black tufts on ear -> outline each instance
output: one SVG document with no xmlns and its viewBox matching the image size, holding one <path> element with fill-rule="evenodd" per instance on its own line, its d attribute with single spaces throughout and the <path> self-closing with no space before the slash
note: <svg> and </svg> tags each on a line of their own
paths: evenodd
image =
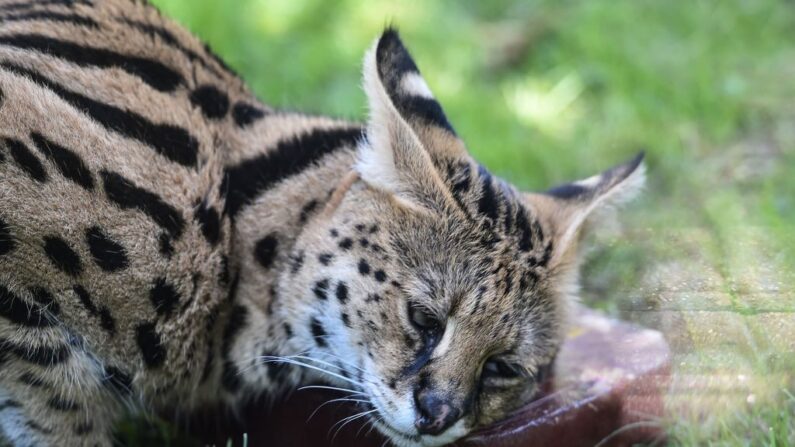
<svg viewBox="0 0 795 447">
<path fill-rule="evenodd" d="M 401 115 L 409 121 L 418 120 L 424 123 L 440 127 L 455 135 L 455 131 L 449 122 L 440 104 L 436 100 L 421 75 L 414 61 L 402 42 L 397 31 L 392 28 L 387 28 L 378 41 L 375 57 L 378 75 L 389 97 Z"/>
</svg>

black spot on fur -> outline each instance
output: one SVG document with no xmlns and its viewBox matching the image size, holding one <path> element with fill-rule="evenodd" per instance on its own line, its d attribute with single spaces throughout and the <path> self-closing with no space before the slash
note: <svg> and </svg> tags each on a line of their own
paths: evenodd
<svg viewBox="0 0 795 447">
<path fill-rule="evenodd" d="M 324 338 L 328 335 L 319 320 L 315 317 L 311 318 L 310 326 L 311 332 L 314 338 L 317 345 L 321 347 L 327 347 L 327 342 Z"/>
<path fill-rule="evenodd" d="M 492 176 L 481 166 L 479 171 L 481 182 L 481 196 L 478 202 L 478 212 L 496 222 L 498 215 L 498 209 L 497 196 L 492 183 Z"/>
<path fill-rule="evenodd" d="M 465 163 L 461 163 L 459 173 L 460 171 L 460 178 L 453 184 L 452 189 L 453 194 L 460 200 L 463 196 L 470 188 L 471 174 L 471 169 L 469 164 Z"/>
<path fill-rule="evenodd" d="M 82 422 L 84 423 L 79 423 L 73 426 L 73 433 L 79 436 L 83 436 L 93 431 L 93 424 L 89 422 Z"/>
<path fill-rule="evenodd" d="M 0 62 L 0 67 L 19 75 L 28 77 L 52 91 L 75 108 L 91 117 L 105 127 L 126 137 L 142 142 L 170 160 L 188 167 L 195 167 L 197 163 L 198 141 L 183 128 L 169 124 L 157 124 L 150 121 L 145 117 L 136 113 L 94 100 L 83 95 L 69 90 L 34 71 L 8 62 Z"/>
<path fill-rule="evenodd" d="M 363 275 L 369 275 L 370 271 L 371 271 L 370 266 L 365 259 L 360 259 L 358 266 L 359 273 Z"/>
<path fill-rule="evenodd" d="M 236 272 L 233 277 L 228 290 L 227 297 L 227 302 L 234 302 L 236 298 L 236 294 L 240 276 L 239 272 Z"/>
<path fill-rule="evenodd" d="M 369 240 L 365 238 L 361 238 L 359 241 L 360 245 L 364 248 L 368 247 L 369 245 Z"/>
<path fill-rule="evenodd" d="M 339 242 L 338 246 L 344 250 L 348 250 L 352 247 L 353 243 L 352 239 L 350 238 L 344 238 Z"/>
<path fill-rule="evenodd" d="M 58 303 L 54 299 L 51 293 L 45 289 L 41 287 L 32 287 L 30 291 L 34 300 L 41 305 L 44 310 L 51 315 L 56 316 L 60 315 L 60 307 Z"/>
<path fill-rule="evenodd" d="M 324 279 L 315 283 L 313 288 L 313 292 L 318 299 L 325 300 L 327 299 L 327 295 L 329 283 L 329 279 Z"/>
<path fill-rule="evenodd" d="M 50 366 L 64 362 L 69 358 L 71 352 L 69 347 L 65 345 L 59 345 L 55 347 L 45 346 L 39 346 L 35 349 L 31 350 L 28 346 L 19 345 L 0 337 L 0 353 L 9 353 L 27 362 L 41 366 Z"/>
<path fill-rule="evenodd" d="M 520 235 L 519 248 L 522 251 L 526 252 L 532 250 L 533 246 L 533 240 L 530 226 L 528 222 L 525 210 L 521 208 L 517 211 L 515 223 Z"/>
<path fill-rule="evenodd" d="M 178 72 L 168 67 L 159 61 L 115 52 L 105 49 L 86 46 L 41 35 L 31 34 L 13 34 L 0 37 L 0 44 L 13 47 L 47 54 L 84 67 L 117 68 L 139 78 L 155 89 L 162 92 L 171 92 L 185 81 Z"/>
<path fill-rule="evenodd" d="M 292 275 L 296 274 L 300 270 L 303 265 L 304 259 L 304 251 L 302 250 L 290 256 L 290 271 Z"/>
<path fill-rule="evenodd" d="M 74 285 L 73 290 L 83 306 L 91 315 L 100 319 L 100 326 L 112 335 L 115 334 L 116 327 L 115 320 L 107 307 L 103 306 L 99 308 L 95 305 L 88 291 L 80 285 Z"/>
<path fill-rule="evenodd" d="M 505 234 L 511 234 L 513 231 L 513 227 L 515 218 L 512 204 L 510 200 L 506 200 L 502 203 L 504 203 L 505 208 L 503 216 L 503 226 Z M 520 206 L 519 212 L 523 211 Z"/>
<path fill-rule="evenodd" d="M 231 275 L 230 271 L 229 258 L 225 254 L 221 256 L 221 268 L 218 277 L 218 281 L 220 285 L 224 286 L 228 284 L 230 280 L 230 275 Z"/>
<path fill-rule="evenodd" d="M 266 115 L 265 111 L 260 108 L 250 104 L 242 102 L 237 102 L 233 107 L 232 113 L 234 121 L 238 127 L 243 127 L 247 126 L 255 121 L 260 119 Z"/>
<path fill-rule="evenodd" d="M 46 236 L 44 239 L 44 252 L 56 268 L 73 277 L 79 275 L 82 270 L 82 263 L 77 253 L 70 247 L 66 241 L 56 236 Z"/>
<path fill-rule="evenodd" d="M 382 282 L 382 283 L 386 281 L 387 277 L 386 273 L 382 270 L 378 269 L 380 270 L 375 271 L 374 276 L 374 277 L 378 282 Z"/>
<path fill-rule="evenodd" d="M 341 315 L 341 319 L 343 323 L 345 326 L 350 328 L 351 326 L 350 319 L 348 314 L 344 312 L 342 312 Z"/>
<path fill-rule="evenodd" d="M 37 157 L 31 152 L 25 144 L 18 140 L 10 138 L 3 138 L 3 143 L 8 149 L 11 156 L 19 167 L 32 178 L 39 182 L 45 182 L 48 178 L 44 167 Z"/>
<path fill-rule="evenodd" d="M 340 303 L 344 304 L 348 301 L 349 295 L 348 289 L 347 285 L 343 282 L 339 282 L 336 289 L 336 296 Z"/>
<path fill-rule="evenodd" d="M 103 181 L 106 194 L 109 199 L 123 209 L 137 209 L 152 218 L 154 222 L 168 232 L 171 237 L 179 238 L 182 233 L 185 222 L 179 211 L 164 201 L 156 194 L 135 185 L 129 180 L 114 172 L 104 170 L 100 172 Z"/>
<path fill-rule="evenodd" d="M 381 298 L 381 297 L 379 294 L 375 293 L 373 294 L 369 294 L 365 299 L 365 303 L 376 302 L 380 302 Z"/>
<path fill-rule="evenodd" d="M 112 366 L 105 366 L 105 374 L 103 378 L 103 383 L 107 384 L 112 389 L 121 394 L 129 394 L 132 390 L 132 379 L 128 374 L 117 368 Z"/>
<path fill-rule="evenodd" d="M 29 372 L 25 372 L 18 377 L 19 382 L 32 387 L 37 388 L 42 388 L 48 386 L 46 382 L 41 378 Z"/>
<path fill-rule="evenodd" d="M 413 338 L 408 335 L 404 335 L 404 341 L 407 347 L 411 350 L 413 350 L 416 344 L 416 342 Z"/>
<path fill-rule="evenodd" d="M 136 329 L 136 341 L 141 351 L 144 362 L 147 368 L 156 368 L 162 365 L 166 358 L 166 351 L 161 342 L 160 336 L 156 331 L 154 323 L 141 323 Z"/>
<path fill-rule="evenodd" d="M 128 267 L 129 263 L 124 247 L 105 234 L 100 228 L 95 226 L 86 230 L 86 241 L 94 261 L 102 270 L 109 272 L 117 271 Z"/>
<path fill-rule="evenodd" d="M 227 169 L 221 189 L 227 192 L 226 213 L 234 217 L 242 207 L 266 190 L 280 181 L 299 173 L 325 156 L 343 147 L 354 146 L 363 133 L 360 127 L 336 129 L 317 129 L 282 141 L 272 150 Z"/>
<path fill-rule="evenodd" d="M 273 383 L 279 382 L 287 373 L 289 370 L 289 366 L 287 363 L 276 361 L 272 361 L 265 364 L 269 380 Z M 262 352 L 262 356 L 268 358 L 275 357 L 274 353 L 267 351 Z"/>
<path fill-rule="evenodd" d="M 52 325 L 53 323 L 45 312 L 39 305 L 32 303 L 27 303 L 4 286 L 0 285 L 0 316 L 13 323 L 19 325 L 31 327 L 47 327 Z"/>
<path fill-rule="evenodd" d="M 220 229 L 221 225 L 219 213 L 214 207 L 208 205 L 202 201 L 195 211 L 195 219 L 199 222 L 202 233 L 206 240 L 213 246 L 217 244 L 220 238 Z"/>
<path fill-rule="evenodd" d="M 56 397 L 53 397 L 48 400 L 47 405 L 51 408 L 59 411 L 70 412 L 78 410 L 80 408 L 78 404 L 72 400 L 64 399 Z"/>
<path fill-rule="evenodd" d="M 92 191 L 94 187 L 94 178 L 89 169 L 78 155 L 74 152 L 64 147 L 49 140 L 37 132 L 33 132 L 29 135 L 33 141 L 36 148 L 50 160 L 52 161 L 63 176 L 79 185 L 88 191 Z"/>
<path fill-rule="evenodd" d="M 171 238 L 168 233 L 162 232 L 158 239 L 159 247 L 159 251 L 162 255 L 168 259 L 170 259 L 173 254 L 174 250 L 173 246 L 171 242 Z"/>
<path fill-rule="evenodd" d="M 209 85 L 205 85 L 199 87 L 190 93 L 189 98 L 193 105 L 200 108 L 205 117 L 212 119 L 219 119 L 224 117 L 227 113 L 229 109 L 229 99 L 227 95 L 214 86 Z"/>
<path fill-rule="evenodd" d="M 161 277 L 156 279 L 154 284 L 149 294 L 150 300 L 158 315 L 164 316 L 168 318 L 180 300 L 180 296 L 175 287 L 164 278 Z"/>
<path fill-rule="evenodd" d="M 17 245 L 15 239 L 10 230 L 10 226 L 0 217 L 0 256 L 4 255 L 9 253 L 15 249 Z"/>
<path fill-rule="evenodd" d="M 548 264 L 551 257 L 553 248 L 553 244 L 551 240 L 547 243 L 547 244 L 544 251 L 543 257 L 540 262 L 541 267 L 542 266 L 546 266 Z"/>
<path fill-rule="evenodd" d="M 254 255 L 260 265 L 266 269 L 270 269 L 272 266 L 277 252 L 278 240 L 274 232 L 262 238 L 255 244 Z"/>
<path fill-rule="evenodd" d="M 330 234 L 332 238 L 335 238 L 339 236 L 339 234 L 338 230 L 332 228 L 330 231 Z"/>
<path fill-rule="evenodd" d="M 472 309 L 470 313 L 470 315 L 475 315 L 478 311 L 481 305 L 482 301 L 484 295 L 487 290 L 486 286 L 480 286 L 479 289 L 478 293 L 476 296 L 475 304 Z"/>
<path fill-rule="evenodd" d="M 361 224 L 356 224 L 354 228 L 356 229 L 356 231 L 360 232 L 364 231 L 365 227 L 365 225 L 360 223 Z"/>
<path fill-rule="evenodd" d="M 333 255 L 329 253 L 322 253 L 318 256 L 318 260 L 322 265 L 327 266 L 330 264 L 333 258 Z M 0 235 L 0 239 L 2 238 Z"/>
<path fill-rule="evenodd" d="M 292 328 L 290 324 L 285 322 L 283 325 L 283 327 L 285 334 L 287 338 L 291 338 L 293 336 L 293 332 Z"/>
<path fill-rule="evenodd" d="M 28 420 L 25 424 L 29 429 L 48 435 L 52 434 L 52 430 L 44 427 L 39 424 L 38 423 L 31 420 Z"/>
<path fill-rule="evenodd" d="M 317 199 L 312 199 L 303 206 L 300 212 L 299 223 L 304 224 L 308 219 L 311 214 L 318 208 L 319 202 Z"/>
</svg>

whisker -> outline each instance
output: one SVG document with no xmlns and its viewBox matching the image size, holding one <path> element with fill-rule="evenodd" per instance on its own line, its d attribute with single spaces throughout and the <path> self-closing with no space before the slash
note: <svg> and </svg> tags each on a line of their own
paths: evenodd
<svg viewBox="0 0 795 447">
<path fill-rule="evenodd" d="M 338 425 L 339 425 L 331 439 L 330 444 L 333 444 L 333 442 L 344 426 L 356 420 L 366 416 L 378 410 L 372 409 L 374 410 L 365 411 L 343 419 L 332 426 L 332 429 Z M 338 424 L 343 423 L 340 425 Z"/>
<path fill-rule="evenodd" d="M 307 419 L 306 422 L 310 421 L 320 409 L 329 404 L 336 402 L 350 402 L 365 403 L 369 403 L 369 400 L 355 399 L 345 397 L 343 398 L 338 398 L 329 400 L 319 405 L 312 413 Z"/>
<path fill-rule="evenodd" d="M 360 392 L 350 389 L 337 387 L 321 385 L 309 385 L 298 388 L 298 391 L 309 389 L 321 389 L 338 391 L 354 393 L 351 395 L 365 395 L 365 393 Z"/>
<path fill-rule="evenodd" d="M 351 379 L 338 374 L 313 365 L 298 361 L 288 357 L 267 356 L 263 356 L 259 358 L 266 363 L 285 363 L 303 367 L 327 374 L 331 376 L 360 387 L 364 387 L 363 383 Z"/>
<path fill-rule="evenodd" d="M 316 362 L 330 367 L 336 368 L 337 370 L 344 371 L 339 365 L 322 360 L 307 356 L 301 355 L 296 355 L 294 356 L 290 356 L 290 358 L 295 358 L 307 360 L 312 362 Z M 370 377 L 368 372 L 363 369 L 351 363 L 344 360 L 333 354 L 328 354 L 331 356 L 338 359 L 342 362 L 350 365 L 362 372 L 361 378 L 367 380 L 377 386 L 377 382 L 374 377 Z"/>
<path fill-rule="evenodd" d="M 374 426 L 373 418 L 368 418 L 366 422 L 363 424 L 361 426 L 357 432 L 355 436 L 355 437 L 359 437 L 363 429 L 369 425 L 370 428 L 366 431 L 364 435 L 365 437 L 371 432 L 375 425 Z"/>
<path fill-rule="evenodd" d="M 330 352 L 325 352 L 322 354 L 327 355 L 328 355 L 338 360 L 343 363 L 353 367 L 354 368 L 364 373 L 368 373 L 363 368 L 352 362 L 348 360 L 344 359 L 338 355 Z"/>
</svg>

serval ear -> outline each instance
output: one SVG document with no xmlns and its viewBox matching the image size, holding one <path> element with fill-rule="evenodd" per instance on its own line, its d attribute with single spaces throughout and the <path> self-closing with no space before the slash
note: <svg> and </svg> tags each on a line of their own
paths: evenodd
<svg viewBox="0 0 795 447">
<path fill-rule="evenodd" d="M 630 200 L 639 193 L 645 182 L 645 167 L 643 163 L 644 154 L 640 153 L 632 159 L 622 164 L 613 167 L 597 175 L 581 180 L 561 185 L 542 193 L 532 193 L 526 195 L 531 207 L 553 227 L 553 251 L 550 266 L 569 260 L 576 251 L 576 246 L 583 229 L 605 218 L 605 212 Z"/>
<path fill-rule="evenodd" d="M 448 205 L 452 199 L 437 168 L 441 161 L 464 157 L 466 153 L 462 144 L 455 134 L 439 104 L 434 98 L 413 60 L 394 29 L 387 29 L 366 54 L 363 71 L 364 89 L 369 103 L 369 118 L 367 128 L 367 137 L 360 147 L 356 168 L 363 180 L 371 185 L 394 194 L 400 198 L 433 208 Z"/>
</svg>

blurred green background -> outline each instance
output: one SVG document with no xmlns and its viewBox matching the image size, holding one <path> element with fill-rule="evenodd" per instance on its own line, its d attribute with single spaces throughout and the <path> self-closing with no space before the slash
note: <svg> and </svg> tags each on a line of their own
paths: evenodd
<svg viewBox="0 0 795 447">
<path fill-rule="evenodd" d="M 585 303 L 665 332 L 673 351 L 674 377 L 666 395 L 671 416 L 649 422 L 665 424 L 675 445 L 795 445 L 795 235 L 795 2 L 782 0 L 548 0 L 435 1 L 211 0 L 153 0 L 164 12 L 194 31 L 246 79 L 261 99 L 271 105 L 361 120 L 365 115 L 365 99 L 359 86 L 362 54 L 388 23 L 397 26 L 431 87 L 474 156 L 494 172 L 525 189 L 543 189 L 555 183 L 590 175 L 645 149 L 650 170 L 646 194 L 620 213 L 620 223 L 596 234 L 583 271 Z"/>
</svg>

